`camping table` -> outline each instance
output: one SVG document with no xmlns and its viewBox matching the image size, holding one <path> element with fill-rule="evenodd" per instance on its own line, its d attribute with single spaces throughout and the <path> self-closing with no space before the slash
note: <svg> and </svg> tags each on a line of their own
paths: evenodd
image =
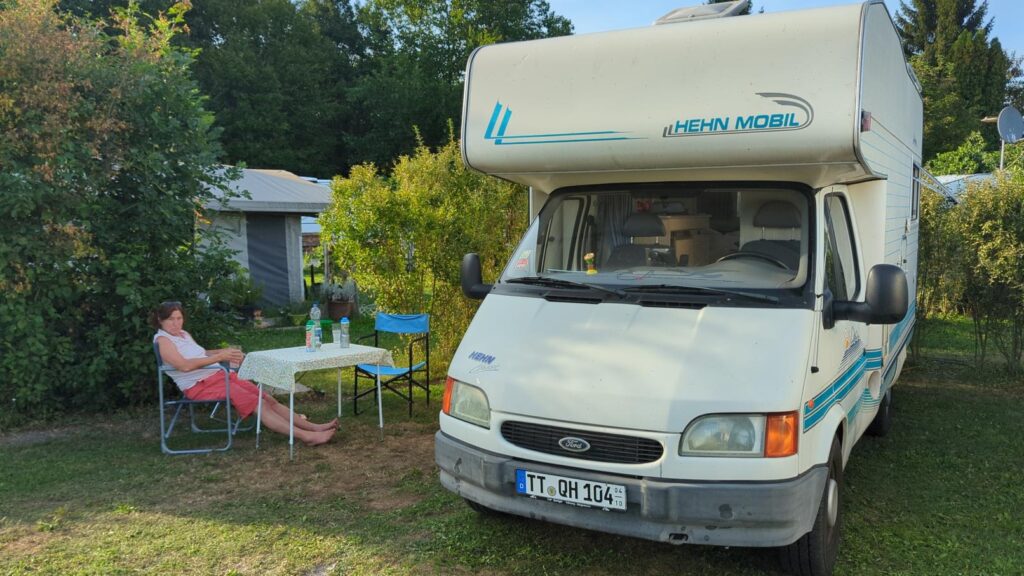
<svg viewBox="0 0 1024 576">
<path fill-rule="evenodd" d="M 257 382 L 259 386 L 259 397 L 257 413 L 257 436 L 256 445 L 258 449 L 262 408 L 262 393 L 264 385 L 288 391 L 291 414 L 289 421 L 289 449 L 290 459 L 294 458 L 294 397 L 296 382 L 295 374 L 316 370 L 338 368 L 338 417 L 341 418 L 341 368 L 363 363 L 382 365 L 394 365 L 390 351 L 379 348 L 353 344 L 345 349 L 332 344 L 323 346 L 316 352 L 307 352 L 305 347 L 298 347 L 258 351 L 247 353 L 238 371 L 239 378 Z M 383 420 L 380 377 L 378 372 L 376 380 L 378 403 L 379 427 L 383 438 Z"/>
</svg>

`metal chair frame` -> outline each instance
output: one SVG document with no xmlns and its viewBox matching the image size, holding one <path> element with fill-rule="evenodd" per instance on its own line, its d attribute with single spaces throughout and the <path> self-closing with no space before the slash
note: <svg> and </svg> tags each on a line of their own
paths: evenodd
<svg viewBox="0 0 1024 576">
<path fill-rule="evenodd" d="M 402 335 L 415 334 L 423 334 L 408 343 L 408 364 L 402 367 L 403 371 L 386 380 L 380 379 L 381 388 L 392 391 L 407 402 L 409 416 L 412 416 L 413 396 L 413 385 L 426 392 L 426 400 L 428 407 L 430 402 L 429 375 L 429 314 L 405 315 L 398 315 L 378 313 L 374 333 L 355 338 L 355 343 L 373 338 L 373 347 L 379 347 L 380 333 L 389 333 Z M 376 382 L 377 374 L 357 364 L 354 368 L 353 393 L 353 413 L 359 415 L 358 399 L 371 394 L 376 398 L 377 391 Z M 426 331 L 417 330 L 403 331 L 381 328 L 382 321 L 396 321 L 424 322 Z M 423 345 L 425 358 L 419 367 L 413 362 L 414 347 L 421 341 Z M 360 378 L 368 378 L 375 384 L 361 393 L 358 385 Z M 403 391 L 392 384 L 404 382 L 408 385 L 407 391 Z M 372 369 L 387 370 L 378 365 Z M 422 373 L 422 381 L 416 377 Z"/>
<path fill-rule="evenodd" d="M 225 398 L 221 400 L 192 400 L 182 395 L 181 399 L 167 399 L 164 392 L 164 373 L 175 369 L 163 363 L 159 351 L 158 343 L 154 342 L 153 347 L 157 363 L 160 419 L 161 449 L 163 453 L 172 455 L 209 453 L 217 451 L 226 451 L 231 448 L 233 437 L 237 432 L 251 430 L 256 424 L 240 429 L 242 418 L 238 418 L 232 425 L 229 378 L 231 369 L 228 363 L 224 362 L 209 365 L 209 368 L 219 368 L 224 372 L 225 382 Z M 176 450 L 169 447 L 167 441 L 173 431 L 182 411 L 187 406 L 189 414 L 190 428 L 193 433 L 226 433 L 226 443 L 219 447 L 195 449 Z M 222 403 L 225 407 L 225 428 L 200 428 L 195 421 L 195 406 L 201 404 L 214 404 L 208 417 L 213 420 Z M 176 408 L 168 424 L 167 420 L 167 407 Z"/>
</svg>

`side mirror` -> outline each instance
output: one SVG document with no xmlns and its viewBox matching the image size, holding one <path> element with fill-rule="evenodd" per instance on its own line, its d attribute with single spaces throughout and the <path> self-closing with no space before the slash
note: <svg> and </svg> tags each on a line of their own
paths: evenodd
<svg viewBox="0 0 1024 576">
<path fill-rule="evenodd" d="M 474 253 L 468 253 L 463 257 L 461 265 L 461 282 L 462 290 L 465 296 L 472 299 L 483 299 L 491 290 L 494 285 L 482 283 L 481 265 L 478 254 Z"/>
<path fill-rule="evenodd" d="M 844 319 L 871 324 L 891 324 L 899 322 L 906 316 L 909 306 L 909 293 L 906 275 L 899 267 L 888 264 L 879 264 L 872 267 L 868 273 L 864 303 L 839 301 L 833 303 L 832 315 L 835 321 Z"/>
</svg>

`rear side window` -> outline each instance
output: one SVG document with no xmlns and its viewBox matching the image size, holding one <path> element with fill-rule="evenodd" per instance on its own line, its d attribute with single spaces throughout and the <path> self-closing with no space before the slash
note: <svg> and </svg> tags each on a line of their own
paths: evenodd
<svg viewBox="0 0 1024 576">
<path fill-rule="evenodd" d="M 838 194 L 827 195 L 825 201 L 825 276 L 826 286 L 832 293 L 836 300 L 852 300 L 858 295 L 859 281 L 855 246 L 846 200 Z"/>
<path fill-rule="evenodd" d="M 912 195 L 911 202 L 911 220 L 917 220 L 919 216 L 920 190 L 921 189 L 920 168 L 917 164 L 914 164 L 913 169 Z"/>
</svg>

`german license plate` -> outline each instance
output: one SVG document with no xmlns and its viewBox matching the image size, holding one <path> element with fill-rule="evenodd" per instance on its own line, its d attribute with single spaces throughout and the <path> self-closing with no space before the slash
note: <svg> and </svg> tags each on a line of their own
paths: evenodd
<svg viewBox="0 0 1024 576">
<path fill-rule="evenodd" d="M 626 493 L 625 486 L 583 480 L 516 469 L 516 492 L 523 495 L 586 507 L 593 507 L 608 510 L 626 510 Z"/>
</svg>

